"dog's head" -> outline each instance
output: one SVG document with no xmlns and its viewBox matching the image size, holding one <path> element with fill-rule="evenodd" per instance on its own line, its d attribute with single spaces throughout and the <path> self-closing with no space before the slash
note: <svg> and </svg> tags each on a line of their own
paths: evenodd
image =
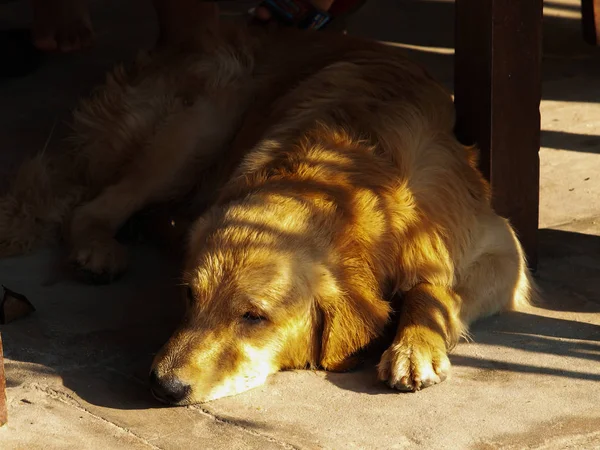
<svg viewBox="0 0 600 450">
<path fill-rule="evenodd" d="M 375 304 L 341 286 L 340 278 L 324 264 L 326 254 L 311 247 L 310 238 L 301 231 L 305 224 L 273 220 L 265 215 L 253 215 L 213 227 L 205 221 L 192 230 L 187 268 L 184 276 L 187 311 L 181 325 L 155 358 L 151 373 L 152 388 L 155 396 L 168 403 L 185 404 L 202 402 L 239 393 L 262 384 L 270 374 L 288 368 L 320 367 L 331 370 L 346 370 L 355 352 L 368 344 L 382 329 L 390 312 L 386 304 Z"/>
</svg>

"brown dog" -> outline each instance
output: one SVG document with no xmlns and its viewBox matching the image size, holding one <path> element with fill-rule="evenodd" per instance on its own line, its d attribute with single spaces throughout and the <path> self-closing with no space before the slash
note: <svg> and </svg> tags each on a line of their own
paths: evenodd
<svg viewBox="0 0 600 450">
<path fill-rule="evenodd" d="M 354 362 L 353 356 L 380 335 L 392 312 L 388 300 L 397 293 L 403 297 L 395 340 L 380 359 L 379 378 L 399 390 L 418 390 L 446 379 L 450 366 L 447 353 L 474 320 L 528 301 L 531 287 L 521 248 L 509 224 L 491 210 L 488 187 L 476 168 L 474 150 L 460 145 L 453 135 L 454 115 L 451 98 L 424 70 L 405 58 L 398 50 L 376 43 L 328 34 L 234 28 L 217 30 L 214 25 L 201 37 L 156 52 L 129 72 L 118 68 L 103 87 L 75 113 L 75 150 L 49 167 L 38 160 L 25 171 L 12 194 L 0 206 L 0 247 L 5 254 L 27 250 L 37 240 L 51 237 L 48 225 L 61 223 L 73 211 L 66 230 L 73 261 L 89 272 L 110 278 L 126 269 L 126 251 L 114 238 L 115 232 L 132 214 L 152 203 L 179 199 L 193 191 L 203 193 L 213 205 L 190 229 L 185 273 L 187 312 L 179 329 L 154 359 L 151 377 L 154 395 L 167 402 L 185 405 L 243 392 L 264 382 L 268 375 L 285 368 L 348 369 Z M 27 173 L 54 178 L 75 174 L 64 186 L 30 195 L 27 212 L 16 200 L 33 178 Z"/>
</svg>

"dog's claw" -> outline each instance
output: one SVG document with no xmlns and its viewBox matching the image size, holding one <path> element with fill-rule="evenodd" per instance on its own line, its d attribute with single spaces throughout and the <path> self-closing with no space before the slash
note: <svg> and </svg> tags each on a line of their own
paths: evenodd
<svg viewBox="0 0 600 450">
<path fill-rule="evenodd" d="M 399 343 L 393 345 L 384 353 L 378 366 L 379 379 L 386 382 L 390 387 L 403 392 L 415 392 L 443 381 L 447 378 L 450 368 L 450 363 L 447 356 L 443 339 L 436 337 L 427 342 L 422 342 L 419 336 L 411 336 L 411 330 L 405 330 L 403 338 Z"/>
</svg>

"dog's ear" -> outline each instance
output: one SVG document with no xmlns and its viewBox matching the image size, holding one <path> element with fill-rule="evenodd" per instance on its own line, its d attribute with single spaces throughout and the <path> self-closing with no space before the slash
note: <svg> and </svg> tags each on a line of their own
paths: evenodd
<svg viewBox="0 0 600 450">
<path fill-rule="evenodd" d="M 331 371 L 343 371 L 351 369 L 359 361 L 355 356 L 358 351 L 364 348 L 382 333 L 390 315 L 391 311 L 389 304 L 376 295 L 376 289 L 347 289 L 343 291 L 333 284 L 321 291 L 321 296 L 316 300 L 322 319 L 320 365 L 323 369 Z"/>
<path fill-rule="evenodd" d="M 187 239 L 187 243 L 186 247 L 187 251 L 187 265 L 191 265 L 192 263 L 197 257 L 205 246 L 205 241 L 211 225 L 217 211 L 219 207 L 215 206 L 206 211 L 191 224 L 191 226 L 188 225 Z"/>
<path fill-rule="evenodd" d="M 219 12 L 217 2 L 210 2 L 195 0 L 154 0 L 154 5 L 158 20 L 159 28 L 159 35 L 157 47 L 168 45 L 172 47 L 202 42 L 205 35 L 212 36 L 218 27 Z"/>
</svg>

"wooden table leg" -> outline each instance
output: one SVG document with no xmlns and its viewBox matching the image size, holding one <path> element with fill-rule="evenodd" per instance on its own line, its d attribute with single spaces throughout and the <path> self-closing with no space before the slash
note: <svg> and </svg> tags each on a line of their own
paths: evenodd
<svg viewBox="0 0 600 450">
<path fill-rule="evenodd" d="M 7 422 L 6 382 L 4 368 L 4 361 L 3 354 L 2 339 L 0 334 L 0 427 L 6 424 Z"/>
<path fill-rule="evenodd" d="M 494 207 L 499 214 L 511 220 L 525 249 L 531 267 L 535 270 L 537 263 L 537 241 L 539 194 L 539 166 L 541 78 L 542 14 L 542 0 L 456 0 L 455 100 L 457 112 L 457 136 L 465 143 L 476 143 L 481 149 L 480 167 L 491 183 Z"/>
<path fill-rule="evenodd" d="M 582 0 L 581 4 L 582 18 L 582 26 L 584 38 L 590 45 L 600 45 L 600 0 Z"/>
</svg>

